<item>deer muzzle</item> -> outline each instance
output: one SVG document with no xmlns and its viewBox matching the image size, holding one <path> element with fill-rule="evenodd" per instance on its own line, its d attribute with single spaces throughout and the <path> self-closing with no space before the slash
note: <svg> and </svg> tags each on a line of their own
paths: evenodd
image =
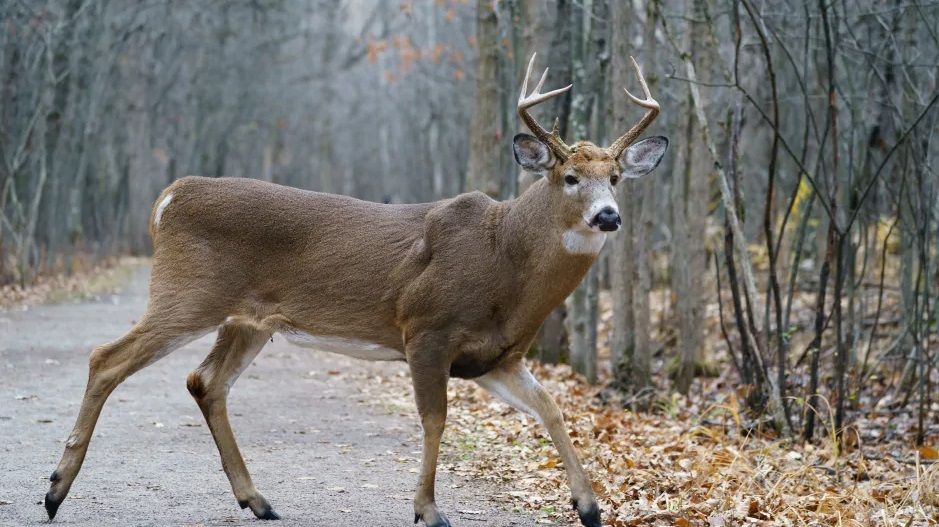
<svg viewBox="0 0 939 527">
<path fill-rule="evenodd" d="M 621 218 L 617 211 L 611 207 L 607 206 L 600 210 L 591 220 L 591 226 L 595 226 L 604 232 L 612 232 L 618 230 L 621 224 Z"/>
</svg>

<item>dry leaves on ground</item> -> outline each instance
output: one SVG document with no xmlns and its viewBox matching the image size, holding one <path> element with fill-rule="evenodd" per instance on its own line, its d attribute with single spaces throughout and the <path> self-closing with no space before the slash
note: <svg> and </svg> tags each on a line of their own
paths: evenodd
<svg viewBox="0 0 939 527">
<path fill-rule="evenodd" d="M 921 449 L 898 443 L 862 445 L 838 456 L 831 441 L 804 445 L 774 438 L 758 431 L 744 432 L 738 427 L 738 407 L 734 394 L 722 403 L 701 410 L 692 406 L 675 408 L 667 415 L 629 413 L 614 405 L 597 403 L 599 388 L 588 386 L 565 366 L 534 366 L 536 375 L 559 402 L 604 510 L 604 524 L 619 527 L 649 525 L 707 526 L 760 525 L 927 526 L 939 523 L 939 469 L 932 447 Z M 473 479 L 490 480 L 505 491 L 495 497 L 507 505 L 531 511 L 545 521 L 576 525 L 577 517 L 570 509 L 570 496 L 563 465 L 541 424 L 491 397 L 473 382 L 453 381 L 450 390 L 450 407 L 441 468 Z M 388 411 L 408 414 L 416 421 L 408 376 L 370 377 L 362 384 L 377 397 L 368 399 Z"/>
</svg>

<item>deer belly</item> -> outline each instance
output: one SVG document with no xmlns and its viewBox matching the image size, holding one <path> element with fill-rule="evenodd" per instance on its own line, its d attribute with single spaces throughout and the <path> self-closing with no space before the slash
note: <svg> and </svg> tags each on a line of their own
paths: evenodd
<svg viewBox="0 0 939 527">
<path fill-rule="evenodd" d="M 343 337 L 314 335 L 294 329 L 280 331 L 284 337 L 293 344 L 304 347 L 343 355 L 365 360 L 380 361 L 403 360 L 405 356 L 399 351 L 368 341 Z"/>
</svg>

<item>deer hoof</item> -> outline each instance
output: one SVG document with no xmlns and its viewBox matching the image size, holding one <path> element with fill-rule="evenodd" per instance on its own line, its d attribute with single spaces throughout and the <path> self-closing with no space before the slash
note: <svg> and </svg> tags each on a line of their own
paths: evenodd
<svg viewBox="0 0 939 527">
<path fill-rule="evenodd" d="M 416 524 L 422 520 L 425 522 L 426 527 L 452 527 L 452 525 L 444 514 L 437 511 L 434 511 L 435 518 L 431 520 L 426 519 L 423 514 L 415 512 L 414 523 Z"/>
<path fill-rule="evenodd" d="M 257 497 L 247 500 L 240 500 L 239 505 L 242 509 L 250 507 L 252 511 L 258 519 L 265 520 L 281 520 L 280 516 L 276 513 L 268 502 L 262 496 L 258 495 Z"/>
<path fill-rule="evenodd" d="M 48 515 L 49 520 L 52 521 L 54 518 L 63 500 L 62 498 L 57 498 L 51 489 L 45 496 L 44 501 L 44 505 Z"/>
<path fill-rule="evenodd" d="M 581 522 L 584 527 L 602 527 L 600 516 L 600 510 L 598 504 L 593 500 L 587 505 L 583 507 L 580 506 L 577 500 L 574 500 L 574 508 L 578 513 Z"/>
</svg>

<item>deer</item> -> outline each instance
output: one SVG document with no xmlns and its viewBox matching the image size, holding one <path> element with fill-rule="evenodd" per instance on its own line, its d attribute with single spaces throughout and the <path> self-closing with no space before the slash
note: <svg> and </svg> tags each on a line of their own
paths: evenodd
<svg viewBox="0 0 939 527">
<path fill-rule="evenodd" d="M 448 409 L 447 388 L 450 378 L 470 379 L 522 412 L 532 415 L 546 428 L 567 473 L 573 505 L 583 526 L 599 527 L 601 510 L 557 404 L 522 360 L 546 316 L 576 288 L 600 252 L 608 234 L 618 230 L 622 223 L 615 198 L 618 180 L 650 174 L 663 157 L 669 141 L 661 135 L 635 141 L 661 111 L 636 61 L 631 62 L 644 97 L 625 94 L 646 112 L 640 121 L 605 149 L 585 140 L 569 145 L 535 121 L 529 109 L 571 89 L 572 85 L 542 93 L 548 69 L 530 94 L 527 90 L 536 55 L 529 61 L 517 107 L 519 117 L 534 135 L 519 133 L 513 139 L 514 158 L 522 169 L 541 176 L 517 198 L 499 202 L 477 191 L 425 204 L 377 204 L 344 196 L 301 190 L 253 179 L 185 177 L 172 183 L 157 197 L 148 222 L 154 247 L 146 312 L 124 336 L 91 351 L 87 385 L 75 423 L 43 501 L 51 522 L 81 469 L 102 406 L 114 389 L 132 374 L 214 330 L 217 339 L 203 362 L 187 376 L 186 385 L 208 424 L 238 505 L 263 520 L 280 519 L 270 504 L 254 486 L 229 423 L 226 400 L 231 387 L 276 332 L 295 344 L 369 360 L 407 362 L 423 437 L 421 466 L 413 502 L 415 524 L 421 520 L 429 527 L 449 527 L 451 523 L 435 502 L 436 467 Z"/>
</svg>

